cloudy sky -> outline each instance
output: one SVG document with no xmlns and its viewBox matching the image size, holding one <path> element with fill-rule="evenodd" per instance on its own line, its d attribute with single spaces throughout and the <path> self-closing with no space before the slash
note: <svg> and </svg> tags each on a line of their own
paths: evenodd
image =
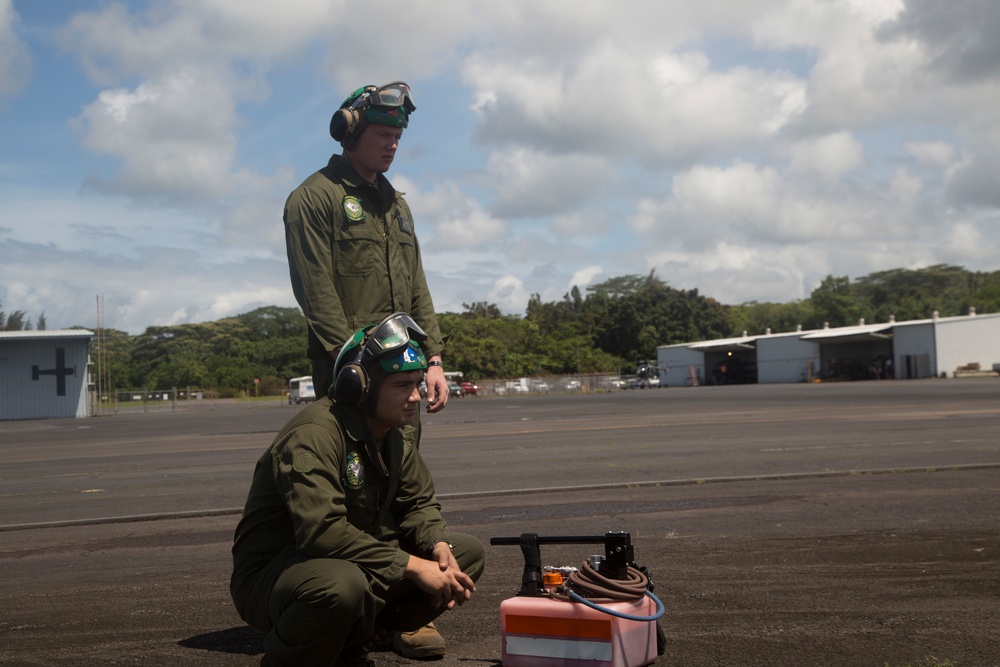
<svg viewBox="0 0 1000 667">
<path fill-rule="evenodd" d="M 803 299 L 828 275 L 858 277 L 877 271 L 949 263 L 975 270 L 1000 270 L 1000 4 L 992 0 L 504 0 L 351 1 L 266 0 L 0 0 L 0 305 L 47 319 L 48 328 L 97 325 L 97 296 L 103 299 L 103 325 L 138 334 L 148 326 L 213 320 L 267 305 L 292 306 L 280 213 L 287 194 L 340 148 L 326 134 L 331 111 L 358 85 L 403 79 L 411 84 L 418 104 L 388 177 L 409 198 L 437 311 L 462 311 L 462 304 L 485 300 L 520 315 L 534 292 L 547 302 L 615 276 L 656 272 L 666 283 L 730 303 Z"/>
</svg>

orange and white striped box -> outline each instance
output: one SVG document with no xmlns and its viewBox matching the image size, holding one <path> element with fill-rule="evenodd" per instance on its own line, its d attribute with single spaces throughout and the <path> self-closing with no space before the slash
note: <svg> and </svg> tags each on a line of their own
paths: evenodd
<svg viewBox="0 0 1000 667">
<path fill-rule="evenodd" d="M 545 597 L 519 597 L 506 599 L 500 604 L 503 648 L 502 657 L 503 667 L 640 667 L 656 660 L 656 622 L 625 619 L 600 612 L 580 603 L 557 600 Z M 600 605 L 617 612 L 642 617 L 654 616 L 656 603 L 647 596 L 638 601 L 605 603 Z"/>
</svg>

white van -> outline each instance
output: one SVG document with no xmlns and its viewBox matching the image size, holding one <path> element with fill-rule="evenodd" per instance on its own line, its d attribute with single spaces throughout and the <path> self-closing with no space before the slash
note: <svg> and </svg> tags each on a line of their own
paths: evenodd
<svg viewBox="0 0 1000 667">
<path fill-rule="evenodd" d="M 305 402 L 316 400 L 316 396 L 311 375 L 294 378 L 289 381 L 289 404 L 293 403 L 298 404 Z"/>
</svg>

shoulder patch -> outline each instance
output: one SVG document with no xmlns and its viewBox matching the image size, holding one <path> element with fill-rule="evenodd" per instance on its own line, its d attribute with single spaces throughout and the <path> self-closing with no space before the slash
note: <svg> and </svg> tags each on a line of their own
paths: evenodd
<svg viewBox="0 0 1000 667">
<path fill-rule="evenodd" d="M 362 204 L 359 198 L 351 195 L 346 195 L 342 201 L 342 205 L 345 217 L 350 221 L 355 222 L 361 222 L 364 218 L 364 212 Z"/>
<path fill-rule="evenodd" d="M 295 455 L 293 462 L 293 468 L 296 472 L 303 473 L 309 473 L 315 468 L 317 461 L 316 457 L 311 452 L 303 451 Z"/>
</svg>

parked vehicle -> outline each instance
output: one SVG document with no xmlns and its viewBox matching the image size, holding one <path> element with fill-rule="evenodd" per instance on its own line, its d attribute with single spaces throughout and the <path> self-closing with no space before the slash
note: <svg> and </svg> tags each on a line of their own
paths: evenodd
<svg viewBox="0 0 1000 667">
<path fill-rule="evenodd" d="M 660 383 L 659 378 L 654 376 L 649 378 L 637 378 L 633 379 L 627 384 L 626 389 L 641 389 L 659 387 Z"/>
<path fill-rule="evenodd" d="M 463 396 L 464 393 L 459 385 L 454 382 L 449 381 L 448 384 L 450 396 Z M 418 391 L 421 399 L 427 399 L 427 386 L 425 381 L 422 381 L 418 386 Z M 458 391 L 456 392 L 456 387 Z"/>
<path fill-rule="evenodd" d="M 654 388 L 660 386 L 659 369 L 657 368 L 655 360 L 643 360 L 638 362 L 636 372 L 624 388 L 627 389 L 637 389 Z"/>
<path fill-rule="evenodd" d="M 288 398 L 289 404 L 295 403 L 296 405 L 306 402 L 316 400 L 316 394 L 314 389 L 312 376 L 303 376 L 294 378 L 289 381 L 289 391 Z"/>
<path fill-rule="evenodd" d="M 477 395 L 478 385 L 472 382 L 464 381 L 460 385 L 465 395 L 469 396 L 473 396 Z"/>
<path fill-rule="evenodd" d="M 581 382 L 576 379 L 565 379 L 560 386 L 562 391 L 580 391 L 582 387 Z"/>
<path fill-rule="evenodd" d="M 513 394 L 528 393 L 529 389 L 529 378 L 519 378 L 519 379 L 507 382 L 507 386 L 505 387 L 505 391 L 508 391 Z"/>
<path fill-rule="evenodd" d="M 608 377 L 603 379 L 601 383 L 603 387 L 610 390 L 621 389 L 626 388 L 627 383 L 624 379 L 615 377 Z"/>
</svg>

